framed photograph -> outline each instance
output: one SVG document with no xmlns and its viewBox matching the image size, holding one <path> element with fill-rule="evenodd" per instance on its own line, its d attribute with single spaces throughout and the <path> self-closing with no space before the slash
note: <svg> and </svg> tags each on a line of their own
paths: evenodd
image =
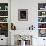
<svg viewBox="0 0 46 46">
<path fill-rule="evenodd" d="M 21 21 L 28 21 L 28 9 L 18 9 L 18 20 Z"/>
</svg>

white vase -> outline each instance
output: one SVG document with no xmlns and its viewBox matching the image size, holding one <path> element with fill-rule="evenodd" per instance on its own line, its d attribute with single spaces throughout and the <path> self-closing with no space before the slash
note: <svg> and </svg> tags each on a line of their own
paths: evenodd
<svg viewBox="0 0 46 46">
<path fill-rule="evenodd" d="M 21 46 L 25 46 L 25 41 L 23 40 L 21 40 Z"/>
</svg>

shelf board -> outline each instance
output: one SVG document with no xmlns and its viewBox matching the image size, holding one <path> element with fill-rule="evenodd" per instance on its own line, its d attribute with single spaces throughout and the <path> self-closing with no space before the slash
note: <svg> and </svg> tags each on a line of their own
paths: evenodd
<svg viewBox="0 0 46 46">
<path fill-rule="evenodd" d="M 0 16 L 1 17 L 9 17 L 7 16 Z"/>
<path fill-rule="evenodd" d="M 46 29 L 46 28 L 37 28 L 40 29 Z"/>
<path fill-rule="evenodd" d="M 7 10 L 0 10 L 1 11 L 9 11 Z"/>
<path fill-rule="evenodd" d="M 42 16 L 37 16 L 40 17 L 46 17 L 46 15 Z"/>
<path fill-rule="evenodd" d="M 46 37 L 37 36 L 39 37 L 37 38 L 41 38 L 46 39 Z"/>
<path fill-rule="evenodd" d="M 1 23 L 9 23 L 7 22 L 0 22 Z"/>
<path fill-rule="evenodd" d="M 46 10 L 37 10 L 40 11 L 46 11 Z"/>
<path fill-rule="evenodd" d="M 40 23 L 46 23 L 46 22 L 37 22 Z"/>
</svg>

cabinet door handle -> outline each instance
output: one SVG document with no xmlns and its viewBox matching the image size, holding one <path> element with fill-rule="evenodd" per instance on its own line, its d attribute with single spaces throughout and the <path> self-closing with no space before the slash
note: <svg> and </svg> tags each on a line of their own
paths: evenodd
<svg viewBox="0 0 46 46">
<path fill-rule="evenodd" d="M 1 40 L 3 40 L 2 38 Z"/>
<path fill-rule="evenodd" d="M 45 40 L 44 38 L 43 40 Z"/>
</svg>

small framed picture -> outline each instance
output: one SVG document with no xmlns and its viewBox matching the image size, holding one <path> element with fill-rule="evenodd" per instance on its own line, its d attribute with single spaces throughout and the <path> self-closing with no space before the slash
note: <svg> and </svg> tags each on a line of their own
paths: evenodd
<svg viewBox="0 0 46 46">
<path fill-rule="evenodd" d="M 18 20 L 21 21 L 28 21 L 28 9 L 18 9 Z"/>
</svg>

